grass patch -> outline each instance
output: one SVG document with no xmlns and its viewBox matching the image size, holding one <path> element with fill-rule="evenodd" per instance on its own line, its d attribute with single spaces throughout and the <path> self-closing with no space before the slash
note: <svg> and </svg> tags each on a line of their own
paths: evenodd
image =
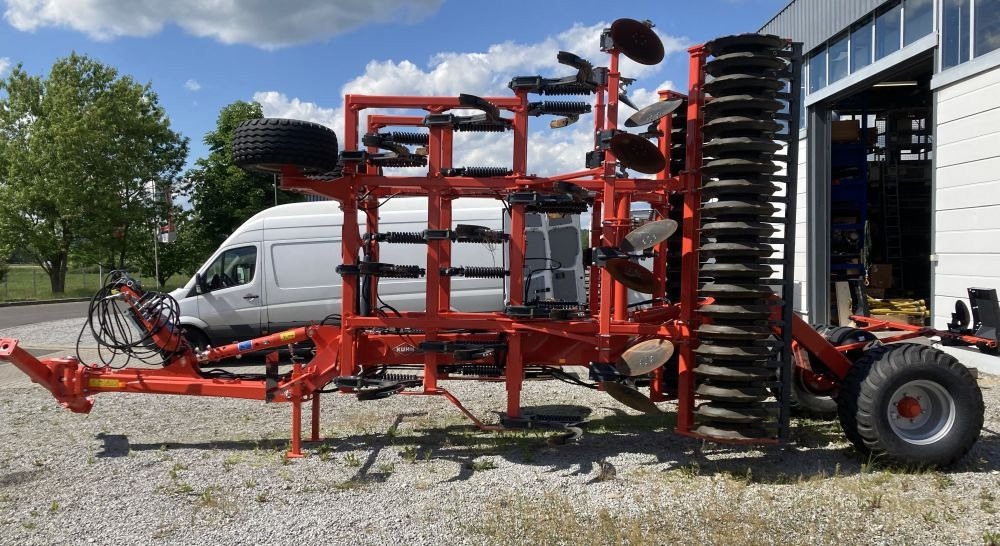
<svg viewBox="0 0 1000 546">
<path fill-rule="evenodd" d="M 0 282 L 0 301 L 23 301 L 81 297 L 91 297 L 101 286 L 100 272 L 96 266 L 89 268 L 73 268 L 66 273 L 65 292 L 61 294 L 52 294 L 51 285 L 48 275 L 38 265 L 12 264 L 4 281 Z M 173 275 L 165 285 L 162 291 L 169 291 L 182 286 L 190 279 L 190 275 Z M 155 282 L 151 276 L 140 276 L 139 279 L 143 286 L 151 288 L 155 287 Z"/>
<path fill-rule="evenodd" d="M 473 461 L 469 464 L 469 468 L 474 471 L 483 471 L 492 470 L 498 468 L 497 463 L 492 459 L 479 459 Z"/>
</svg>

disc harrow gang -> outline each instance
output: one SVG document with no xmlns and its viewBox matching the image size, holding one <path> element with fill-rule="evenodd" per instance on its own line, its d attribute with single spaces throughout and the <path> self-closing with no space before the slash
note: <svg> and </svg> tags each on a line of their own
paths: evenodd
<svg viewBox="0 0 1000 546">
<path fill-rule="evenodd" d="M 564 50 L 555 54 L 563 76 L 513 76 L 508 96 L 461 95 L 437 97 L 346 95 L 342 138 L 324 126 L 289 120 L 253 120 L 237 126 L 233 146 L 235 163 L 247 169 L 280 174 L 282 188 L 337 200 L 342 213 L 338 294 L 341 308 L 316 324 L 211 348 L 185 341 L 174 301 L 168 295 L 149 292 L 127 274 L 115 271 L 91 306 L 90 328 L 105 353 L 99 366 L 73 358 L 37 360 L 10 339 L 0 339 L 0 360 L 9 360 L 73 411 L 88 412 L 96 392 L 125 392 L 237 397 L 292 404 L 291 456 L 302 456 L 302 403 L 312 403 L 312 440 L 318 439 L 321 393 L 350 394 L 368 403 L 397 395 L 441 396 L 453 404 L 481 429 L 552 427 L 572 439 L 580 436 L 583 416 L 540 413 L 521 406 L 522 384 L 528 379 L 551 379 L 604 392 L 624 407 L 659 415 L 663 400 L 677 400 L 677 434 L 722 442 L 774 443 L 787 437 L 792 393 L 799 408 L 831 405 L 821 398 L 844 383 L 853 397 L 897 370 L 903 358 L 918 358 L 925 375 L 906 379 L 938 400 L 930 414 L 975 420 L 972 402 L 940 412 L 941 401 L 968 399 L 968 377 L 949 360 L 927 351 L 875 351 L 847 336 L 836 337 L 838 348 L 791 312 L 794 237 L 801 46 L 777 37 L 752 34 L 724 37 L 691 49 L 687 92 L 660 90 L 658 102 L 639 108 L 626 93 L 634 80 L 620 73 L 621 55 L 641 64 L 661 63 L 666 51 L 651 22 L 619 18 L 600 34 L 600 49 L 608 54 L 606 66 Z M 942 436 L 945 448 L 897 447 L 914 438 L 928 443 L 924 430 L 945 430 L 940 422 L 911 428 L 898 415 L 918 415 L 920 400 L 894 391 L 863 399 L 840 396 L 836 404 L 848 438 L 862 450 L 880 450 L 904 462 L 947 462 L 967 451 L 975 426 L 954 427 L 961 438 Z M 528 164 L 529 120 L 536 116 L 558 116 L 548 126 L 556 130 L 592 118 L 593 145 L 579 151 L 580 171 L 548 176 L 534 175 Z M 451 379 L 504 382 L 507 407 L 496 423 L 482 422 L 442 385 Z M 453 165 L 460 132 L 502 133 L 513 141 L 510 157 L 490 157 L 482 167 Z M 391 198 L 424 197 L 427 229 L 411 231 L 380 230 L 381 208 Z M 452 288 L 480 290 L 486 279 L 503 288 L 504 304 L 492 312 L 462 312 L 452 302 Z M 494 226 L 463 224 L 452 204 L 466 198 L 493 199 L 504 221 Z M 382 299 L 395 287 L 424 282 L 423 310 L 397 310 Z M 265 354 L 265 374 L 236 373 L 215 368 L 217 362 L 255 352 Z M 308 342 L 315 350 L 312 359 L 295 358 L 279 374 L 280 349 Z M 461 245 L 485 245 L 498 258 L 491 263 L 462 263 Z M 575 215 L 590 214 L 590 239 L 578 248 Z M 887 428 L 871 416 L 886 415 L 882 402 L 902 408 Z M 385 245 L 420 245 L 415 254 L 380 252 Z M 122 367 L 114 358 L 142 358 L 144 368 Z M 390 263 L 389 256 L 420 255 L 420 263 Z M 542 253 L 527 242 L 543 234 L 550 240 Z M 533 96 L 577 96 L 585 100 L 532 100 Z M 397 166 L 423 170 L 396 176 L 386 171 Z M 126 337 L 120 326 L 130 321 L 140 334 Z M 621 104 L 636 110 L 620 127 Z M 567 300 L 554 288 L 580 285 Z M 213 290 L 199 275 L 199 290 Z M 584 291 L 580 271 L 590 280 Z"/>
</svg>

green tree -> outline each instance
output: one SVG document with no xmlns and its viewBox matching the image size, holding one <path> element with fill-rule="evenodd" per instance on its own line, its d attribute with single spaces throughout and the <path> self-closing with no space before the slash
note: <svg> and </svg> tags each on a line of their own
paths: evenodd
<svg viewBox="0 0 1000 546">
<path fill-rule="evenodd" d="M 210 150 L 208 156 L 197 161 L 195 167 L 187 172 L 185 190 L 189 196 L 198 221 L 197 228 L 202 232 L 208 252 L 215 248 L 240 225 L 251 216 L 275 204 L 274 179 L 271 175 L 246 172 L 233 164 L 231 143 L 233 131 L 238 124 L 244 121 L 263 117 L 262 106 L 256 102 L 237 101 L 224 107 L 218 116 L 216 128 L 205 135 L 204 141 Z M 277 204 L 301 201 L 301 196 L 283 191 L 277 191 Z"/>
<path fill-rule="evenodd" d="M 144 273 L 148 273 L 152 276 L 158 265 L 158 285 L 162 286 L 172 276 L 179 273 L 191 275 L 203 261 L 204 256 L 212 249 L 206 249 L 201 239 L 201 234 L 193 217 L 193 211 L 174 207 L 171 216 L 177 239 L 170 243 L 157 242 L 154 255 L 153 235 L 162 223 L 158 219 L 144 225 L 145 241 L 133 240 L 135 247 L 130 253 L 130 262 Z"/>
<path fill-rule="evenodd" d="M 48 273 L 53 293 L 63 293 L 69 257 L 121 267 L 125 262 L 130 239 L 144 236 L 133 228 L 147 221 L 159 200 L 157 190 L 172 180 L 184 165 L 188 140 L 171 130 L 169 120 L 149 84 L 143 85 L 100 62 L 75 53 L 54 63 L 47 77 L 29 75 L 19 64 L 0 85 L 6 96 L 0 98 L 0 238 L 0 243 L 22 249 Z"/>
</svg>

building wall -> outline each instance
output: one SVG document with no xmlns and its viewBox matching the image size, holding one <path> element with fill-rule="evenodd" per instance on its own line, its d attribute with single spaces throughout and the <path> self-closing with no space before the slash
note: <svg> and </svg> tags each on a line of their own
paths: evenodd
<svg viewBox="0 0 1000 546">
<path fill-rule="evenodd" d="M 803 42 L 803 50 L 807 52 L 849 26 L 857 20 L 890 0 L 794 0 L 760 29 L 761 33 L 778 35 Z"/>
<path fill-rule="evenodd" d="M 793 309 L 801 314 L 808 320 L 807 296 L 808 292 L 807 271 L 807 230 L 808 210 L 807 201 L 808 195 L 807 142 L 807 138 L 802 138 L 796 143 L 799 147 L 798 158 L 795 239 L 794 269 L 794 296 Z"/>
<path fill-rule="evenodd" d="M 935 205 L 935 252 L 938 258 L 934 280 L 933 327 L 944 328 L 950 317 L 956 299 L 967 299 L 967 287 L 1000 288 L 1000 67 L 938 89 L 935 94 L 936 116 Z"/>
</svg>

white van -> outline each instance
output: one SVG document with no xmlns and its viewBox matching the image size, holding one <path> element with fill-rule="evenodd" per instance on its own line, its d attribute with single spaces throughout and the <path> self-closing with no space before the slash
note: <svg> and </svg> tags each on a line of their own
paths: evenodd
<svg viewBox="0 0 1000 546">
<path fill-rule="evenodd" d="M 185 286 L 170 293 L 180 304 L 180 322 L 196 346 L 225 344 L 320 321 L 341 309 L 341 277 L 335 270 L 341 263 L 341 228 L 343 217 L 337 202 L 321 201 L 275 206 L 252 217 L 227 238 Z M 451 282 L 451 306 L 458 311 L 491 311 L 503 309 L 505 299 L 503 279 L 452 277 Z M 427 198 L 391 198 L 379 208 L 380 232 L 421 232 L 427 229 Z M 400 311 L 419 311 L 425 309 L 426 293 L 424 279 L 383 278 L 378 281 L 378 294 L 385 303 Z M 453 203 L 453 225 L 470 224 L 501 230 L 504 225 L 502 204 L 494 199 L 462 198 Z M 452 266 L 506 267 L 505 244 L 454 243 L 452 247 Z M 380 243 L 379 262 L 426 267 L 426 245 Z M 529 247 L 529 257 L 548 255 L 550 242 L 547 237 L 541 242 L 545 248 L 536 252 Z M 571 298 L 583 292 L 582 265 L 578 268 L 578 286 Z M 575 227 L 575 240 L 579 241 L 579 217 L 573 215 L 571 225 Z M 359 223 L 363 233 L 365 214 L 359 211 Z"/>
</svg>

